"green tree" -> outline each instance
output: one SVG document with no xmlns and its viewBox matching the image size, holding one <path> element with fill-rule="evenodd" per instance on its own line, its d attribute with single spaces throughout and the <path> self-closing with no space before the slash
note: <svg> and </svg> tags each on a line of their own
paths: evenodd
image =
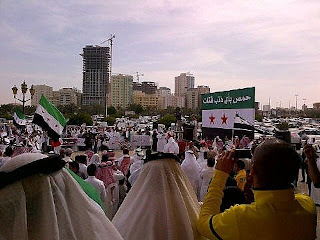
<svg viewBox="0 0 320 240">
<path fill-rule="evenodd" d="M 133 111 L 137 114 L 140 114 L 144 112 L 144 110 L 142 106 L 143 105 L 137 104 L 133 104 L 135 103 L 131 104 L 130 103 L 129 110 Z"/>
<path fill-rule="evenodd" d="M 80 110 L 79 111 L 79 112 L 83 112 L 88 114 L 91 115 L 105 114 L 105 110 L 104 106 L 96 104 L 95 105 L 89 106 L 82 106 Z"/>
<path fill-rule="evenodd" d="M 107 111 L 108 115 L 113 115 L 117 114 L 117 111 L 115 107 L 111 106 L 107 108 Z"/>
<path fill-rule="evenodd" d="M 177 120 L 175 116 L 176 115 L 170 114 L 168 114 L 162 117 L 158 120 L 158 123 L 163 124 L 167 127 L 167 128 L 171 126 L 171 123 L 175 123 Z"/>
<path fill-rule="evenodd" d="M 70 116 L 70 117 L 74 114 L 78 112 L 78 108 L 79 109 L 77 105 L 73 104 L 68 104 L 70 105 L 60 105 L 57 107 L 61 113 L 65 116 Z"/>
<path fill-rule="evenodd" d="M 108 123 L 108 126 L 114 125 L 116 121 L 116 118 L 111 116 L 107 116 L 109 117 L 104 118 L 104 121 Z"/>
<path fill-rule="evenodd" d="M 82 112 L 81 112 L 77 114 L 75 114 L 69 119 L 67 124 L 70 125 L 77 125 L 79 126 L 83 124 L 84 123 L 86 123 L 88 125 L 92 125 L 93 123 L 93 121 L 90 115 L 86 113 Z"/>
</svg>

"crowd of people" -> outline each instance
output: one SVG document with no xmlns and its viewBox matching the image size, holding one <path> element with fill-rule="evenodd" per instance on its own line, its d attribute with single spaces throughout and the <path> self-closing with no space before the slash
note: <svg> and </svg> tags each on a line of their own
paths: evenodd
<svg viewBox="0 0 320 240">
<path fill-rule="evenodd" d="M 52 147 L 56 154 L 43 154 L 48 138 L 40 131 L 34 131 L 32 137 L 18 139 L 19 132 L 13 133 L 10 146 L 3 151 L 0 161 L 0 212 L 1 216 L 0 239 L 143 239 L 315 239 L 317 221 L 316 208 L 313 200 L 309 196 L 293 193 L 302 158 L 289 144 L 276 138 L 253 140 L 246 136 L 209 140 L 199 138 L 193 141 L 177 139 L 173 131 L 148 130 L 140 133 L 132 128 L 121 129 L 107 128 L 102 130 L 75 127 L 68 129 L 64 137 L 85 138 L 83 148 L 76 152 L 71 148 L 64 148 L 59 145 Z M 310 145 L 306 145 L 303 153 L 309 181 L 312 186 L 311 195 L 320 188 L 320 160 L 315 150 Z M 150 144 L 146 146 L 132 146 L 129 139 L 136 134 L 150 135 Z M 31 153 L 15 153 L 15 146 L 20 146 L 23 141 L 32 148 Z M 37 210 L 36 203 L 41 202 L 39 209 L 45 209 L 47 197 L 49 201 L 46 211 L 35 214 Z M 11 231 L 17 231 L 19 223 L 23 230 L 22 236 Z M 39 187 L 34 193 L 30 190 L 29 183 Z M 49 159 L 54 165 L 47 164 Z M 23 214 L 28 221 L 22 220 Z M 15 195 L 14 191 L 19 191 L 19 195 Z M 3 227 L 11 224 L 9 228 Z"/>
</svg>

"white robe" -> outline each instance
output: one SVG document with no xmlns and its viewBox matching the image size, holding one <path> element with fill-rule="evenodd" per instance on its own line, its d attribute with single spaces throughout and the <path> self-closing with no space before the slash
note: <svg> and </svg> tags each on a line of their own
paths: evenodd
<svg viewBox="0 0 320 240">
<path fill-rule="evenodd" d="M 316 204 L 320 204 L 320 188 L 315 188 L 315 187 L 312 181 L 311 188 L 311 192 L 310 196 L 314 202 Z M 316 163 L 317 165 L 318 170 L 320 171 L 320 158 L 318 158 Z"/>
<path fill-rule="evenodd" d="M 196 224 L 200 208 L 199 204 L 188 179 L 177 162 L 173 159 L 162 159 L 160 160 L 154 160 L 144 164 L 140 175 L 135 184 L 130 191 L 119 209 L 112 222 L 125 240 L 140 240 L 144 239 L 157 240 L 187 240 L 202 239 L 196 229 Z"/>
<path fill-rule="evenodd" d="M 157 148 L 157 152 L 162 152 L 164 151 L 164 147 L 167 143 L 166 135 L 164 134 L 158 134 L 157 139 L 158 137 Z"/>
<path fill-rule="evenodd" d="M 163 152 L 166 153 L 172 153 L 176 155 L 179 154 L 179 147 L 176 141 L 171 137 L 170 137 L 167 144 L 164 147 L 164 148 Z"/>
<path fill-rule="evenodd" d="M 42 239 L 51 240 L 85 240 L 89 239 L 100 240 L 112 239 L 121 240 L 122 238 L 114 227 L 107 218 L 99 205 L 86 195 L 79 185 L 65 169 L 60 170 L 49 174 L 36 174 L 13 183 L 1 189 L 0 190 L 0 226 L 0 239 L 6 239 L 19 240 L 23 239 L 34 240 Z M 10 172 L 19 167 L 34 161 L 47 157 L 46 155 L 35 153 L 25 153 L 14 158 L 9 162 L 1 167 L 0 171 Z"/>
<path fill-rule="evenodd" d="M 200 167 L 195 158 L 194 154 L 187 151 L 186 153 L 185 151 L 185 159 L 182 163 L 181 166 L 181 168 L 188 177 L 196 195 L 198 192 L 199 185 L 200 179 Z"/>
<path fill-rule="evenodd" d="M 200 192 L 199 199 L 202 203 L 206 194 L 210 183 L 213 176 L 214 170 L 214 168 L 212 167 L 207 167 L 203 169 L 202 170 L 200 173 L 200 183 L 201 181 Z"/>
</svg>

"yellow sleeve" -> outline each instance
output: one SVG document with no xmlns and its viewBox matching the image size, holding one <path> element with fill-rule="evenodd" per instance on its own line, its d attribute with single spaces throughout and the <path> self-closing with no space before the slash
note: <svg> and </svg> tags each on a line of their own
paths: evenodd
<svg viewBox="0 0 320 240">
<path fill-rule="evenodd" d="M 197 228 L 200 234 L 210 239 L 237 239 L 239 235 L 236 218 L 235 212 L 231 209 L 224 212 L 220 214 L 220 207 L 222 200 L 224 187 L 227 179 L 229 175 L 221 171 L 217 170 L 214 173 L 212 181 L 209 187 L 208 192 L 204 200 L 200 213 L 197 225 Z"/>
</svg>

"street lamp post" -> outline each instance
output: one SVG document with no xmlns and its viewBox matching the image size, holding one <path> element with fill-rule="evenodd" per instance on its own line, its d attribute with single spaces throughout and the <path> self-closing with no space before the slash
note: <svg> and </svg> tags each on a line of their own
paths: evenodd
<svg viewBox="0 0 320 240">
<path fill-rule="evenodd" d="M 25 111 L 25 103 L 31 100 L 33 97 L 35 93 L 35 88 L 34 90 L 33 84 L 30 89 L 29 89 L 31 97 L 29 99 L 25 99 L 25 95 L 26 95 L 28 89 L 27 85 L 24 80 L 24 82 L 21 84 L 22 100 L 16 97 L 17 93 L 18 93 L 18 89 L 15 84 L 12 88 L 12 91 L 15 99 L 16 99 L 21 102 L 22 102 L 22 111 L 23 115 Z"/>
</svg>

